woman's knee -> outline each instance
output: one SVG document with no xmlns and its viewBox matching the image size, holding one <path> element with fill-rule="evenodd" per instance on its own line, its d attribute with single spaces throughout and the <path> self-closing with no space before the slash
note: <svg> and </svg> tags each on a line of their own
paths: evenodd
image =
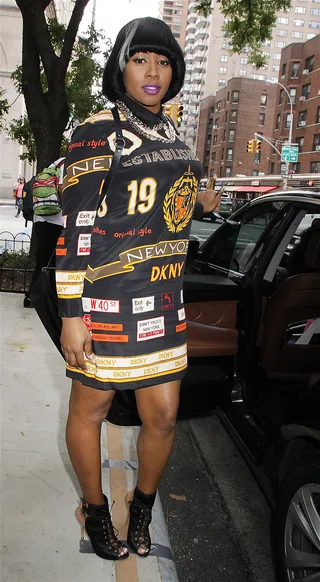
<svg viewBox="0 0 320 582">
<path fill-rule="evenodd" d="M 84 385 L 77 381 L 73 381 L 69 405 L 69 415 L 74 415 L 85 422 L 89 422 L 100 423 L 104 421 L 109 411 L 114 395 L 114 391 L 99 391 L 93 388 Z"/>
<path fill-rule="evenodd" d="M 152 414 L 142 419 L 143 426 L 156 431 L 167 434 L 171 434 L 175 430 L 176 422 L 177 411 L 174 409 L 164 409 L 159 408 L 155 411 L 152 411 Z"/>
</svg>

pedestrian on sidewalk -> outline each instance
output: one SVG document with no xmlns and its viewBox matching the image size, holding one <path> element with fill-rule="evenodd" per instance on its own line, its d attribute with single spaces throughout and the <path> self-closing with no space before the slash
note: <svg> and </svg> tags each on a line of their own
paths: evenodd
<svg viewBox="0 0 320 582">
<path fill-rule="evenodd" d="M 102 491 L 100 441 L 101 428 L 117 390 L 134 390 L 142 425 L 137 444 L 139 463 L 137 483 L 130 506 L 128 543 L 139 556 L 146 557 L 150 552 L 151 544 L 149 530 L 157 488 L 173 447 L 181 383 L 187 367 L 186 323 L 182 287 L 191 223 L 201 175 L 201 165 L 195 154 L 180 139 L 172 122 L 164 113 L 162 105 L 175 97 L 183 85 L 185 70 L 183 54 L 169 27 L 161 20 L 148 17 L 134 20 L 120 31 L 104 71 L 103 88 L 105 96 L 115 104 L 120 117 L 125 146 L 113 181 L 98 209 L 100 192 L 112 159 L 116 127 L 112 112 L 103 111 L 80 125 L 73 135 L 65 165 L 63 212 L 65 224 L 56 253 L 56 280 L 62 326 L 61 345 L 66 360 L 67 376 L 72 379 L 69 415 L 66 432 L 68 450 L 83 493 L 78 515 L 91 540 L 94 551 L 102 558 L 114 560 L 128 558 L 128 549 L 118 539 L 112 525 L 108 501 Z"/>
<path fill-rule="evenodd" d="M 19 177 L 13 188 L 13 196 L 15 199 L 15 206 L 17 211 L 15 217 L 18 218 L 20 214 L 22 209 L 21 206 L 22 199 L 24 186 L 25 182 L 25 178 L 23 177 Z"/>
</svg>

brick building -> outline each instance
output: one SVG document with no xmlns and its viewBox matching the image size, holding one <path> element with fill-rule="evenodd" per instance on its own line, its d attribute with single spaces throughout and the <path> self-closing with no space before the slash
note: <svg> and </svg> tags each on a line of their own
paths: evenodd
<svg viewBox="0 0 320 582">
<path fill-rule="evenodd" d="M 247 79 L 237 77 L 230 80 L 226 87 L 217 92 L 215 97 L 208 97 L 201 102 L 197 148 L 197 154 L 204 166 L 204 176 L 209 177 L 215 174 L 219 177 L 242 175 L 252 175 L 267 174 L 269 170 L 271 148 L 264 142 L 260 153 L 254 155 L 247 153 L 247 141 L 253 138 L 254 133 L 259 133 L 266 136 L 272 136 L 275 102 L 277 90 L 275 85 L 269 85 L 262 81 Z"/>
<path fill-rule="evenodd" d="M 292 44 L 282 50 L 281 63 L 279 75 L 279 81 L 290 93 L 293 104 L 293 122 L 292 143 L 299 144 L 299 151 L 298 164 L 290 164 L 290 172 L 295 173 L 320 173 L 320 34 L 305 43 L 298 43 Z M 288 141 L 290 124 L 290 105 L 289 100 L 283 88 L 277 85 L 276 105 L 273 132 L 273 136 L 281 150 L 281 143 Z M 270 173 L 274 174 L 280 173 L 280 159 L 278 154 L 274 153 L 271 157 L 270 166 Z"/>
</svg>

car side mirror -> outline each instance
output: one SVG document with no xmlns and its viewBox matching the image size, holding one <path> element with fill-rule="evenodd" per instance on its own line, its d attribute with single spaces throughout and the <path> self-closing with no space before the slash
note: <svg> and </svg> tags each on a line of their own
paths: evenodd
<svg viewBox="0 0 320 582">
<path fill-rule="evenodd" d="M 197 257 L 200 245 L 200 241 L 199 241 L 195 239 L 191 239 L 189 242 L 187 257 L 187 260 L 193 259 Z"/>
</svg>

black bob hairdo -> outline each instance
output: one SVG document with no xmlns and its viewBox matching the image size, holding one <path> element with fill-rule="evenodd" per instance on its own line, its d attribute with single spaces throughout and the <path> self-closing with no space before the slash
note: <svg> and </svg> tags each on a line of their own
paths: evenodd
<svg viewBox="0 0 320 582">
<path fill-rule="evenodd" d="M 138 52 L 151 52 L 166 56 L 170 61 L 172 69 L 172 80 L 169 88 L 162 100 L 162 103 L 169 101 L 177 95 L 181 89 L 184 81 L 185 71 L 185 64 L 182 50 L 167 24 L 163 21 L 152 17 L 146 17 L 133 20 L 124 26 L 118 34 L 112 51 L 107 61 L 103 75 L 103 93 L 111 102 L 115 102 L 123 96 L 126 91 L 123 79 L 123 72 L 126 64 L 133 55 Z"/>
</svg>

